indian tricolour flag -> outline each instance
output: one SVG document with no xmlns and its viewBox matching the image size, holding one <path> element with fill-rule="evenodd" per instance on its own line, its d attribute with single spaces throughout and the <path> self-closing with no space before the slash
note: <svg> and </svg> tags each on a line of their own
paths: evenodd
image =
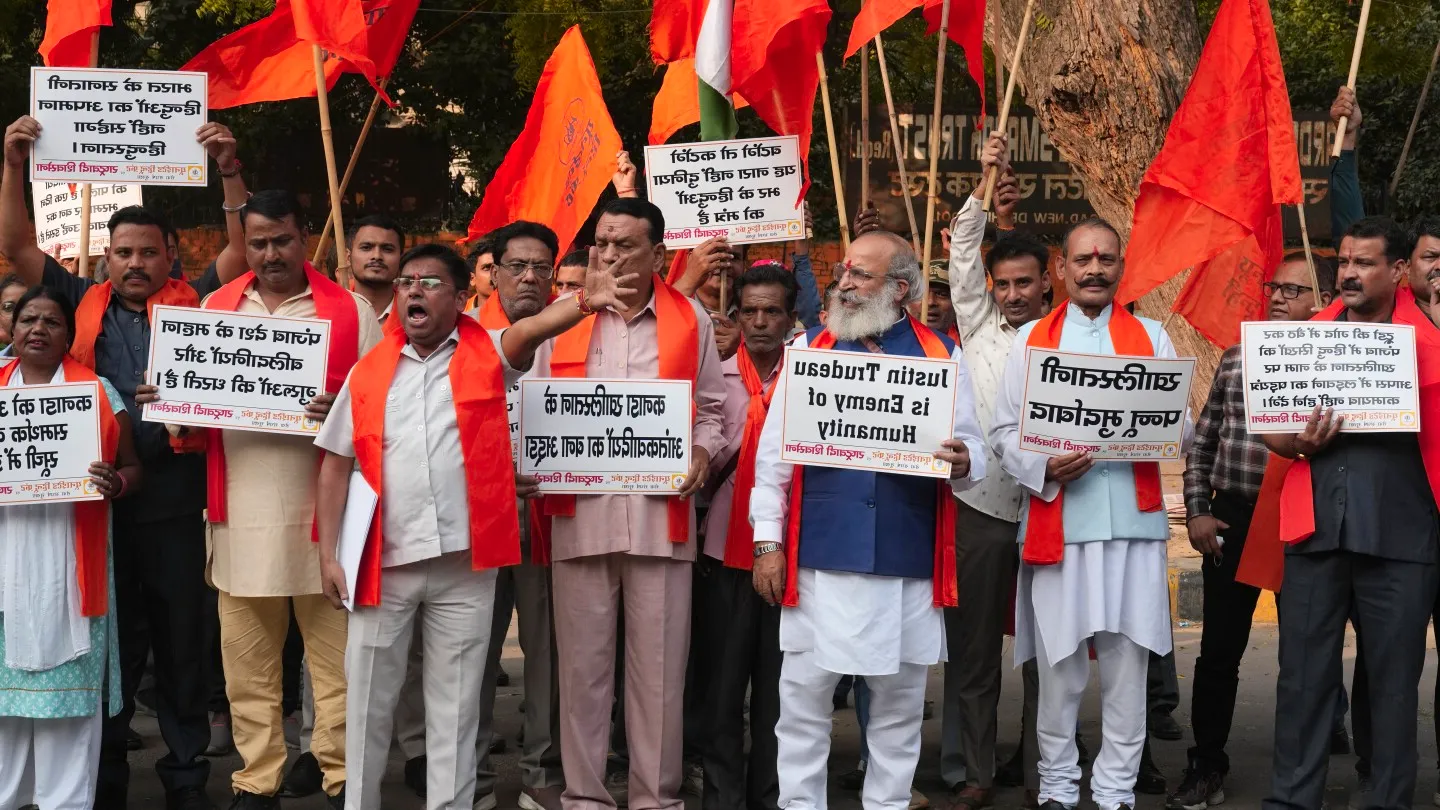
<svg viewBox="0 0 1440 810">
<path fill-rule="evenodd" d="M 733 0 L 708 0 L 695 47 L 695 69 L 698 80 L 701 139 L 707 141 L 732 139 L 736 137 L 738 126 L 731 98 L 732 90 L 731 59 Z"/>
</svg>

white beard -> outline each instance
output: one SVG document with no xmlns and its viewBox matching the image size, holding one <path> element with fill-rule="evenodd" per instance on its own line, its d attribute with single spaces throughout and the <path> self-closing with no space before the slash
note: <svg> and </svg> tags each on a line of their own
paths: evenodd
<svg viewBox="0 0 1440 810">
<path fill-rule="evenodd" d="M 892 293 L 888 286 L 870 297 L 861 299 L 851 294 L 836 294 L 828 311 L 826 327 L 838 340 L 857 341 L 867 337 L 874 337 L 884 333 L 902 316 L 902 309 L 889 297 Z M 858 309 L 847 309 L 841 301 L 847 295 L 851 295 L 853 300 L 859 300 L 861 305 Z"/>
</svg>

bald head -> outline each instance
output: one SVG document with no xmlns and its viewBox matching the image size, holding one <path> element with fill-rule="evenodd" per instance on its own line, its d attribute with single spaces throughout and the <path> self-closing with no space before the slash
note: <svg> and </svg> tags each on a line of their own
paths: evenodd
<svg viewBox="0 0 1440 810">
<path fill-rule="evenodd" d="M 886 256 L 887 261 L 897 253 L 905 253 L 914 258 L 913 248 L 910 242 L 896 234 L 883 230 L 874 230 L 857 237 L 851 243 L 851 252 L 858 245 L 874 241 L 878 245 L 885 246 L 875 248 L 887 251 Z"/>
</svg>

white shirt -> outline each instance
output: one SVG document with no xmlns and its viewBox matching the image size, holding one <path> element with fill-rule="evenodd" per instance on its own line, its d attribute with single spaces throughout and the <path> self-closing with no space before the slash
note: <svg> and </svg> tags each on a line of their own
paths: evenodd
<svg viewBox="0 0 1440 810">
<path fill-rule="evenodd" d="M 384 427 L 383 472 L 383 532 L 382 567 L 405 565 L 470 548 L 469 512 L 463 456 L 448 370 L 458 344 L 458 331 L 453 331 L 443 344 L 424 359 L 408 344 L 402 349 L 387 396 Z M 354 429 L 349 380 L 348 376 L 316 438 L 316 445 L 332 454 L 355 458 Z M 506 386 L 514 384 L 523 372 L 512 369 L 501 347 L 502 329 L 488 332 L 500 357 Z"/>
<path fill-rule="evenodd" d="M 952 222 L 949 268 L 949 284 L 958 330 L 973 384 L 977 416 L 983 432 L 990 429 L 1003 372 L 1017 333 L 1016 328 L 1010 325 L 989 290 L 981 250 L 987 219 L 979 200 L 970 195 Z M 999 456 L 993 449 L 986 449 L 989 473 L 977 486 L 957 496 L 967 505 L 983 513 L 1007 522 L 1018 522 L 1024 492 L 1015 478 L 1003 469 Z"/>
<path fill-rule="evenodd" d="M 793 464 L 780 461 L 786 390 L 789 376 L 782 370 L 773 395 L 773 404 L 762 432 L 757 453 L 755 480 L 750 503 L 750 517 L 754 532 L 754 542 L 782 542 L 788 506 L 788 493 L 793 475 Z M 958 494 L 985 478 L 987 469 L 987 453 L 975 412 L 973 391 L 961 348 L 957 345 L 950 358 L 958 362 L 954 416 L 953 438 L 964 442 L 969 452 L 970 468 L 968 477 L 950 479 L 951 489 Z M 808 344 L 807 336 L 801 335 L 791 346 L 804 349 Z"/>
</svg>

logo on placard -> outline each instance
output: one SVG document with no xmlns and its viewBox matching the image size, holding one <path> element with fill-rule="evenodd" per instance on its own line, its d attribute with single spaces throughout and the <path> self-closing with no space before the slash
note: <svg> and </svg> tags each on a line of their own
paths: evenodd
<svg viewBox="0 0 1440 810">
<path fill-rule="evenodd" d="M 83 480 L 81 487 L 82 493 L 87 496 L 98 494 L 98 488 L 92 479 L 87 478 Z"/>
<path fill-rule="evenodd" d="M 941 472 L 945 471 L 948 463 L 936 457 L 932 456 L 931 469 L 937 472 Z"/>
<path fill-rule="evenodd" d="M 318 432 L 321 423 L 308 417 L 304 417 L 301 422 L 301 429 L 306 432 Z"/>
<path fill-rule="evenodd" d="M 191 165 L 187 167 L 187 179 L 194 181 L 199 181 L 203 175 L 203 167 L 198 165 Z"/>
<path fill-rule="evenodd" d="M 800 236 L 802 229 L 802 223 L 797 221 L 793 221 L 788 224 L 787 231 L 788 235 L 795 236 Z"/>
<path fill-rule="evenodd" d="M 670 483 L 672 490 L 679 490 L 683 488 L 687 476 L 684 474 L 677 474 L 679 473 L 671 475 Z"/>
<path fill-rule="evenodd" d="M 1415 416 L 1413 412 L 1405 412 L 1400 415 L 1400 422 L 1403 427 L 1413 427 L 1415 424 Z"/>
<path fill-rule="evenodd" d="M 1163 455 L 1167 458 L 1174 458 L 1178 456 L 1178 446 L 1174 443 L 1166 443 L 1163 449 Z"/>
</svg>

